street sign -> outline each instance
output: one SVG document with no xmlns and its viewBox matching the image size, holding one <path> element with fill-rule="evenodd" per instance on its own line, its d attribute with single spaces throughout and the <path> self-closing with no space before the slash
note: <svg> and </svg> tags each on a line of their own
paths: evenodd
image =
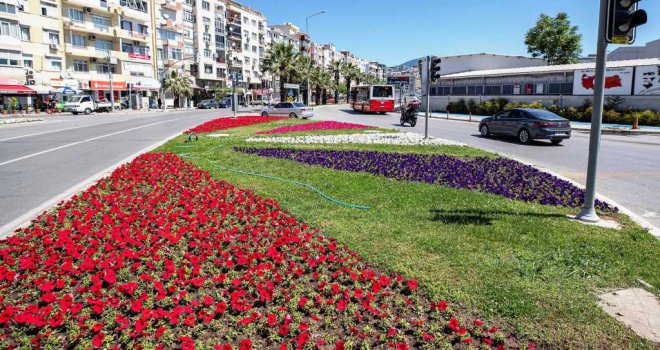
<svg viewBox="0 0 660 350">
<path fill-rule="evenodd" d="M 300 85 L 298 84 L 293 84 L 285 83 L 284 86 L 284 88 L 289 89 L 300 89 Z"/>
<path fill-rule="evenodd" d="M 410 85 L 410 77 L 408 76 L 399 76 L 395 77 L 388 77 L 387 80 L 387 84 L 390 85 Z"/>
</svg>

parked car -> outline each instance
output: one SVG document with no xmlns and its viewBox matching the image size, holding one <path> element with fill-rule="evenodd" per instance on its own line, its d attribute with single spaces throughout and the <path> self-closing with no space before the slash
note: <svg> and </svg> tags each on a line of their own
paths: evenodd
<svg viewBox="0 0 660 350">
<path fill-rule="evenodd" d="M 571 126 L 570 121 L 549 111 L 537 109 L 513 109 L 506 110 L 491 117 L 484 118 L 479 125 L 479 130 L 482 136 L 486 137 L 492 135 L 515 136 L 522 143 L 530 143 L 534 140 L 539 139 L 549 139 L 555 145 L 559 145 L 562 141 L 571 137 Z"/>
<path fill-rule="evenodd" d="M 219 101 L 212 99 L 208 99 L 210 100 L 204 100 L 198 103 L 197 106 L 198 109 L 210 109 L 223 108 L 227 108 L 227 103 L 224 101 Z"/>
<path fill-rule="evenodd" d="M 73 95 L 64 103 L 63 112 L 70 112 L 76 115 L 82 113 L 86 115 L 90 114 L 93 112 L 107 112 L 111 111 L 111 102 L 98 102 L 93 99 L 91 95 Z"/>
<path fill-rule="evenodd" d="M 265 107 L 262 111 L 261 116 L 288 116 L 291 118 L 297 118 L 301 117 L 304 119 L 306 119 L 314 117 L 314 109 L 305 105 L 304 103 L 290 102 L 282 102 L 276 104 L 272 106 Z"/>
</svg>

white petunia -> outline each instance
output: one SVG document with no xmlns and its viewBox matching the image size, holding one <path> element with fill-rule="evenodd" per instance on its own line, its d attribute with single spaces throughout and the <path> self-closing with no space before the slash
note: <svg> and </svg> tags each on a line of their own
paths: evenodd
<svg viewBox="0 0 660 350">
<path fill-rule="evenodd" d="M 296 144 L 382 144 L 407 146 L 420 145 L 436 145 L 465 146 L 465 144 L 455 141 L 437 138 L 432 138 L 426 139 L 421 135 L 414 133 L 391 133 L 389 134 L 350 134 L 328 135 L 306 136 L 284 137 L 267 137 L 249 138 L 245 140 L 248 142 L 273 143 Z"/>
</svg>

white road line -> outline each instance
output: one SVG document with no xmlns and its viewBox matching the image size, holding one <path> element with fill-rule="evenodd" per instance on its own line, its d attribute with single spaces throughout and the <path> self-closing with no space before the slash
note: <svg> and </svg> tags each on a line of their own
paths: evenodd
<svg viewBox="0 0 660 350">
<path fill-rule="evenodd" d="M 162 121 L 141 126 L 128 129 L 99 136 L 75 142 L 57 147 L 38 152 L 28 155 L 0 163 L 0 167 L 6 165 L 37 156 L 45 154 L 66 148 L 89 142 L 108 137 L 124 133 L 141 129 L 152 126 L 169 122 L 175 121 L 178 119 L 172 119 L 170 120 Z"/>
<path fill-rule="evenodd" d="M 112 121 L 94 124 L 59 129 L 46 131 L 29 134 L 11 137 L 3 139 L 0 139 L 0 142 L 9 141 L 22 138 L 36 136 L 64 131 L 79 129 L 83 128 L 96 126 L 124 122 L 133 118 L 128 118 L 126 119 Z"/>
</svg>

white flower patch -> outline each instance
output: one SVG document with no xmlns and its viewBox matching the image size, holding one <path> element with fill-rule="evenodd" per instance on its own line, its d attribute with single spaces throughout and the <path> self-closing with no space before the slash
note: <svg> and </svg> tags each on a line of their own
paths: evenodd
<svg viewBox="0 0 660 350">
<path fill-rule="evenodd" d="M 271 143 L 298 144 L 376 144 L 399 145 L 405 146 L 422 145 L 437 145 L 460 146 L 465 146 L 465 144 L 450 140 L 438 138 L 432 138 L 426 139 L 421 135 L 414 133 L 389 133 L 387 134 L 349 134 L 329 135 L 307 136 L 283 137 L 267 137 L 249 138 L 245 140 L 248 142 Z"/>
</svg>

